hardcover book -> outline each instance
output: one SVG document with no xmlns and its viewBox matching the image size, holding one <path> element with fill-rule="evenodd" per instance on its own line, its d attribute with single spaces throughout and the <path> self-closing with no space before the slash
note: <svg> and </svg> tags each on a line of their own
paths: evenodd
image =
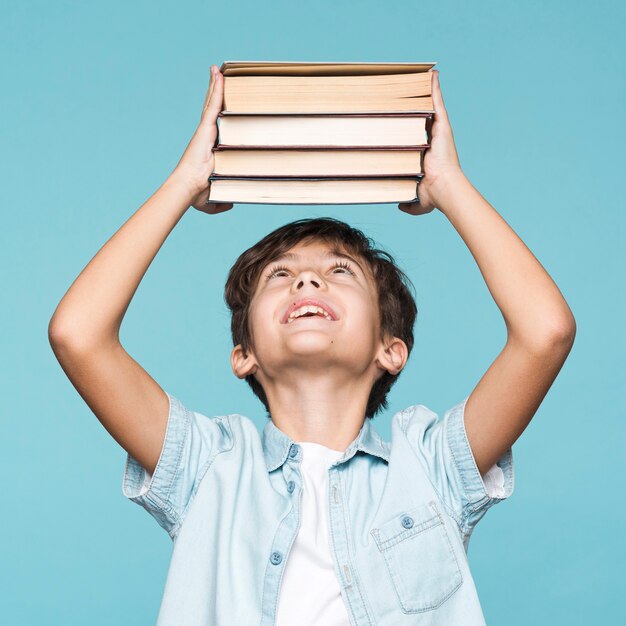
<svg viewBox="0 0 626 626">
<path fill-rule="evenodd" d="M 434 112 L 431 91 L 431 78 L 433 63 L 365 63 L 237 61 L 228 61 L 222 64 L 220 70 L 224 76 L 224 114 L 251 113 L 327 113 L 360 112 L 379 113 L 402 112 Z"/>
</svg>

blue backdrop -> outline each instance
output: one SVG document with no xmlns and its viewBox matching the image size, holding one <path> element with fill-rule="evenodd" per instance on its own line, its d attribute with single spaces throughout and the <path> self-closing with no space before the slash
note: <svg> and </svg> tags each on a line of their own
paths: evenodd
<svg viewBox="0 0 626 626">
<path fill-rule="evenodd" d="M 14 625 L 154 624 L 173 546 L 168 536 L 147 513 L 121 495 L 125 453 L 99 423 L 63 373 L 48 344 L 47 325 L 56 306 L 76 276 L 111 235 L 156 190 L 177 163 L 198 122 L 209 79 L 209 64 L 230 60 L 435 61 L 463 169 L 470 180 L 522 238 L 557 283 L 577 319 L 577 336 L 570 357 L 533 420 L 514 447 L 515 494 L 488 513 L 473 536 L 468 554 L 488 624 L 570 626 L 596 624 L 600 607 L 604 624 L 626 623 L 626 604 L 623 593 L 625 436 L 624 367 L 624 191 L 625 95 L 624 4 L 617 2 L 534 1 L 318 2 L 62 1 L 2 2 L 1 72 L 2 282 L 1 468 L 4 484 L 1 522 L 0 601 L 2 623 Z M 161 249 L 137 291 L 120 330 L 124 347 L 162 386 L 192 408 L 209 415 L 239 412 L 265 424 L 263 406 L 230 370 L 229 316 L 222 297 L 227 271 L 239 254 L 273 228 L 300 217 L 331 215 L 361 228 L 397 258 L 416 285 L 418 310 L 414 353 L 390 396 L 390 409 L 374 422 L 385 438 L 393 412 L 420 402 L 440 413 L 469 394 L 506 342 L 506 327 L 471 254 L 448 220 L 438 211 L 415 218 L 390 205 L 336 206 L 327 207 L 242 205 L 213 217 L 190 208 Z"/>
</svg>

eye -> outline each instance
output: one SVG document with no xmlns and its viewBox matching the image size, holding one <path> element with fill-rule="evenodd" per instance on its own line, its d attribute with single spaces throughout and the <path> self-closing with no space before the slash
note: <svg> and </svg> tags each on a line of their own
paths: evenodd
<svg viewBox="0 0 626 626">
<path fill-rule="evenodd" d="M 275 277 L 280 277 L 282 271 L 283 272 L 289 275 L 289 269 L 282 265 L 276 265 L 271 268 L 264 278 L 268 281 Z M 331 268 L 332 272 L 335 273 L 335 270 L 339 269 L 344 270 L 339 273 L 347 273 L 351 275 L 355 275 L 353 271 L 350 264 L 344 261 L 336 261 Z"/>
<path fill-rule="evenodd" d="M 272 267 L 266 275 L 266 280 L 268 280 L 272 278 L 277 275 L 281 272 L 289 272 L 288 268 L 285 268 L 287 267 L 281 265 L 277 265 L 277 266 Z"/>
<path fill-rule="evenodd" d="M 347 271 L 347 273 L 354 275 L 354 273 L 351 268 L 350 264 L 344 261 L 337 261 L 333 266 L 333 274 L 335 269 L 343 269 Z"/>
</svg>

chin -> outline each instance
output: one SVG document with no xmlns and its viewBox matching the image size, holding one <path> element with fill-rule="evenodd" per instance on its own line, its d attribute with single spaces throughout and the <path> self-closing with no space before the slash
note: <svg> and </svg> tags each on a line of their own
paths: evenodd
<svg viewBox="0 0 626 626">
<path fill-rule="evenodd" d="M 336 344 L 336 339 L 316 333 L 299 333 L 291 337 L 285 343 L 285 352 L 295 354 L 322 354 L 334 348 Z"/>
</svg>

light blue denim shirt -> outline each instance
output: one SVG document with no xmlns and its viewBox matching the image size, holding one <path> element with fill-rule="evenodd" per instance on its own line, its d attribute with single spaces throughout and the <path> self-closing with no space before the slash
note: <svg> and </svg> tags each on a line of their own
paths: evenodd
<svg viewBox="0 0 626 626">
<path fill-rule="evenodd" d="M 464 427 L 465 399 L 447 411 L 442 418 L 422 404 L 414 405 L 392 416 L 391 443 L 381 439 L 369 418 L 341 457 L 329 469 L 328 507 L 331 551 L 343 599 L 353 626 L 393 626 L 406 625 L 477 626 L 486 624 L 466 557 L 470 536 L 477 523 L 491 506 L 510 496 L 515 483 L 511 448 L 496 462 L 505 477 L 502 498 L 490 495 L 475 463 Z M 122 494 L 148 511 L 173 539 L 173 550 L 158 619 L 157 626 L 267 626 L 274 625 L 282 575 L 299 526 L 302 479 L 300 469 L 302 449 L 268 419 L 261 436 L 252 419 L 238 414 L 209 417 L 186 407 L 171 394 L 165 441 L 152 477 L 128 454 L 122 484 Z"/>
</svg>

